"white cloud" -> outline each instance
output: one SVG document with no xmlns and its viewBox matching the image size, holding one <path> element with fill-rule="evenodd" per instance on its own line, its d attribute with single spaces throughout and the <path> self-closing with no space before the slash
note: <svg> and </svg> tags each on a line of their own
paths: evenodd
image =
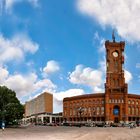
<svg viewBox="0 0 140 140">
<path fill-rule="evenodd" d="M 9 73 L 7 69 L 2 67 L 0 67 L 0 83 L 3 83 L 1 82 L 6 81 L 4 80 L 8 77 Z"/>
<path fill-rule="evenodd" d="M 55 60 L 52 60 L 48 61 L 46 65 L 43 69 L 43 72 L 47 74 L 50 74 L 56 72 L 60 70 L 60 66 L 59 66 L 58 62 L 54 61 Z"/>
<path fill-rule="evenodd" d="M 41 89 L 44 93 L 46 91 L 51 92 L 55 92 L 55 89 L 58 87 L 49 79 L 44 79 L 37 81 L 35 84 L 35 88 L 36 90 L 40 90 Z"/>
<path fill-rule="evenodd" d="M 98 92 L 102 93 L 100 92 L 105 92 L 104 88 L 101 88 L 97 86 L 94 87 L 94 92 L 100 93 Z"/>
<path fill-rule="evenodd" d="M 70 89 L 68 90 L 59 92 L 54 94 L 54 96 L 57 100 L 61 101 L 64 99 L 62 98 L 69 97 L 76 96 L 85 94 L 83 89 Z"/>
<path fill-rule="evenodd" d="M 96 31 L 94 34 L 93 41 L 93 45 L 95 41 L 96 43 L 99 42 L 98 50 L 100 53 L 104 53 L 105 55 L 105 39 L 103 37 L 99 36 L 98 32 Z M 94 46 L 95 46 L 95 45 L 94 44 Z"/>
<path fill-rule="evenodd" d="M 92 88 L 93 89 L 95 88 L 93 87 L 97 87 L 101 86 L 104 81 L 103 82 L 102 76 L 103 74 L 101 70 L 95 70 L 89 67 L 86 67 L 86 68 L 82 65 L 77 65 L 74 71 L 70 73 L 69 77 L 69 81 L 74 84 L 79 84 L 88 86 Z"/>
<path fill-rule="evenodd" d="M 39 45 L 31 40 L 28 36 L 24 35 L 23 35 L 17 34 L 19 35 L 16 35 L 12 38 L 10 39 L 6 38 L 2 35 L 0 35 L 0 63 L 8 62 L 11 61 L 15 60 L 19 61 L 20 59 L 20 61 L 24 59 L 24 57 L 27 52 L 31 53 L 35 53 L 38 50 L 39 46 Z"/>
<path fill-rule="evenodd" d="M 54 108 L 54 112 L 58 112 L 62 111 L 63 107 L 63 98 L 68 97 L 76 96 L 85 94 L 84 90 L 80 89 L 69 89 L 69 90 L 58 92 L 53 94 L 53 98 L 54 96 L 53 100 L 54 104 L 53 102 Z"/>
<path fill-rule="evenodd" d="M 36 81 L 37 76 L 33 73 L 29 74 L 28 76 L 24 76 L 19 74 L 11 75 L 12 76 L 8 75 L 10 76 L 4 81 L 3 85 L 5 85 L 9 88 L 15 91 L 16 91 L 17 95 L 17 97 L 20 97 L 25 96 L 33 92 L 34 90 L 34 84 Z"/>
<path fill-rule="evenodd" d="M 126 1 L 120 0 L 115 1 L 113 0 L 77 0 L 77 7 L 80 12 L 92 18 L 92 19 L 96 19 L 103 27 L 109 25 L 113 27 L 111 28 L 116 28 L 117 31 L 120 36 L 127 39 L 127 40 L 132 42 L 132 40 L 135 41 L 140 41 L 140 33 L 139 35 L 140 29 L 138 28 L 140 24 L 140 14 L 139 16 L 140 8 L 140 1 L 138 0 L 124 0 Z"/>
<path fill-rule="evenodd" d="M 131 73 L 129 71 L 125 70 L 124 71 L 124 75 L 126 84 L 127 83 L 129 83 L 132 79 L 133 78 Z"/>
<path fill-rule="evenodd" d="M 41 92 L 44 91 L 55 91 L 56 85 L 49 79 L 38 79 L 38 77 L 35 73 L 31 73 L 24 75 L 18 73 L 11 75 L 9 73 L 7 69 L 3 67 L 0 67 L 0 71 L 1 75 L 0 80 L 0 85 L 4 85 L 13 90 L 17 93 L 17 97 L 21 99 L 26 96 L 28 96 L 32 94 L 33 93 L 35 93 L 41 91 Z"/>
<path fill-rule="evenodd" d="M 6 10 L 11 9 L 14 5 L 15 3 L 23 1 L 21 0 L 5 0 L 5 6 Z"/>
</svg>

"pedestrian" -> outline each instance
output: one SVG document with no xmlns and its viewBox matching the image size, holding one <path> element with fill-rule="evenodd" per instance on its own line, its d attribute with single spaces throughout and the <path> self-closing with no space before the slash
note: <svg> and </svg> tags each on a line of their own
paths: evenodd
<svg viewBox="0 0 140 140">
<path fill-rule="evenodd" d="M 130 129 L 133 129 L 134 127 L 132 122 L 130 125 Z"/>
<path fill-rule="evenodd" d="M 3 121 L 2 123 L 2 128 L 3 132 L 5 128 L 5 123 Z"/>
</svg>

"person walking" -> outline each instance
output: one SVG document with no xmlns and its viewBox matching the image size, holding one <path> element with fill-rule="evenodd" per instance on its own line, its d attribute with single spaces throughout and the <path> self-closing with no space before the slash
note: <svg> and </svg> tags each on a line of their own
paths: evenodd
<svg viewBox="0 0 140 140">
<path fill-rule="evenodd" d="M 2 123 L 2 128 L 3 132 L 5 128 L 5 123 L 3 121 Z"/>
</svg>

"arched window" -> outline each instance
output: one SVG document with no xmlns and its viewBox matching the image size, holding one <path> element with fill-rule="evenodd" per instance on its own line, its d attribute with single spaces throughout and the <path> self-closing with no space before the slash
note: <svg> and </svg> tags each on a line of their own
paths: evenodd
<svg viewBox="0 0 140 140">
<path fill-rule="evenodd" d="M 120 111 L 120 107 L 118 106 L 114 106 L 113 111 L 114 116 L 115 115 L 119 115 Z"/>
<path fill-rule="evenodd" d="M 114 103 L 114 99 L 112 99 L 112 103 Z"/>
<path fill-rule="evenodd" d="M 131 115 L 131 107 L 129 107 L 128 110 L 128 114 Z"/>
<path fill-rule="evenodd" d="M 134 104 L 134 101 L 132 101 L 132 104 Z"/>
<path fill-rule="evenodd" d="M 128 104 L 131 104 L 131 101 L 129 99 Z"/>
<path fill-rule="evenodd" d="M 104 115 L 104 107 L 101 107 L 101 115 Z"/>
<path fill-rule="evenodd" d="M 120 99 L 119 98 L 118 103 L 120 103 Z"/>
<path fill-rule="evenodd" d="M 73 116 L 77 115 L 76 114 L 75 107 L 73 110 Z"/>
<path fill-rule="evenodd" d="M 96 111 L 95 107 L 93 107 L 92 112 L 93 110 L 93 115 L 95 115 Z"/>
<path fill-rule="evenodd" d="M 103 103 L 101 104 L 104 104 L 104 100 L 100 101 Z"/>
<path fill-rule="evenodd" d="M 140 104 L 138 103 L 140 102 L 136 101 L 136 105 Z"/>
<path fill-rule="evenodd" d="M 70 109 L 70 117 L 72 114 L 72 109 Z"/>
<path fill-rule="evenodd" d="M 139 108 L 137 106 L 136 111 L 136 115 L 139 115 Z"/>
<path fill-rule="evenodd" d="M 100 107 L 97 107 L 96 110 L 96 114 L 99 115 L 100 113 Z"/>
</svg>

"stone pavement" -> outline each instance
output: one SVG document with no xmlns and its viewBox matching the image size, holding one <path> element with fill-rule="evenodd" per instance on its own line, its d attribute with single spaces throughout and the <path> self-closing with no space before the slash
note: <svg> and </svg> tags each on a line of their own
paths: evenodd
<svg viewBox="0 0 140 140">
<path fill-rule="evenodd" d="M 121 127 L 115 128 L 111 127 L 106 128 L 92 127 L 82 127 L 80 128 L 76 127 L 72 127 L 56 126 L 58 127 L 50 126 L 28 126 L 30 127 L 18 128 L 6 128 L 5 131 L 0 130 L 0 140 L 140 140 L 140 128 L 137 128 L 131 129 L 127 127 L 123 128 Z"/>
</svg>

